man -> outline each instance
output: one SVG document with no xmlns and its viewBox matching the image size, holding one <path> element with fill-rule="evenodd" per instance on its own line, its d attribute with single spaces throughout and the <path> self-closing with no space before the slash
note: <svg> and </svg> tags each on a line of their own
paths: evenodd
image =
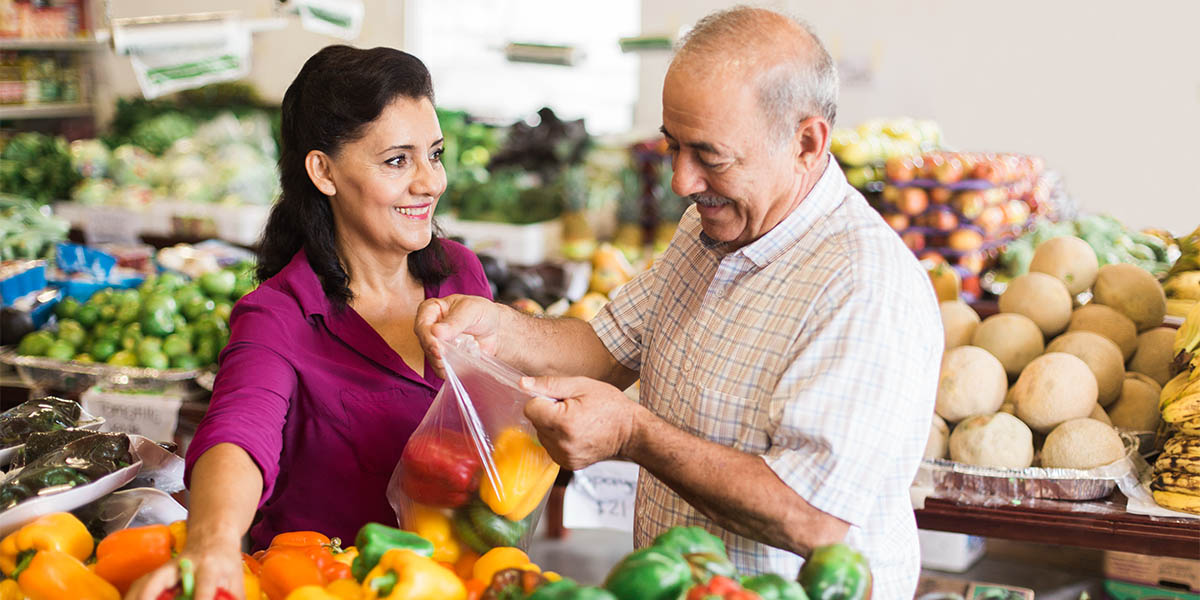
<svg viewBox="0 0 1200 600">
<path fill-rule="evenodd" d="M 476 336 L 484 349 L 540 378 L 526 380 L 526 390 L 561 400 L 531 399 L 525 410 L 554 460 L 573 470 L 615 456 L 640 463 L 634 543 L 641 547 L 672 525 L 698 525 L 722 536 L 739 570 L 794 576 L 812 547 L 844 540 L 866 554 L 875 575 L 875 598 L 912 598 L 919 570 L 919 551 L 908 491 L 928 435 L 942 348 L 940 317 L 928 279 L 911 253 L 846 180 L 827 152 L 836 105 L 837 77 L 833 61 L 814 35 L 796 22 L 767 10 L 737 8 L 703 18 L 685 39 L 667 72 L 663 94 L 663 131 L 673 155 L 673 191 L 693 201 L 667 251 L 650 270 L 631 281 L 593 321 L 532 318 L 478 298 L 452 297 L 425 301 L 418 313 L 416 330 L 435 365 L 441 365 L 436 341 L 464 332 Z M 640 406 L 619 392 L 641 375 Z"/>
</svg>

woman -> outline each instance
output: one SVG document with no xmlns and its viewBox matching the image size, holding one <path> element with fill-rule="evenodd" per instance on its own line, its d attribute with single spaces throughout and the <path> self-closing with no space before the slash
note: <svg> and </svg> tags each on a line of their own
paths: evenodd
<svg viewBox="0 0 1200 600">
<path fill-rule="evenodd" d="M 313 529 L 349 541 L 366 521 L 396 522 L 384 492 L 393 467 L 442 383 L 426 363 L 412 325 L 420 301 L 457 293 L 491 296 L 479 260 L 462 246 L 434 236 L 430 219 L 447 180 L 440 162 L 443 140 L 435 112 L 430 74 L 417 58 L 395 49 L 330 46 L 310 57 L 286 92 L 282 106 L 281 198 L 272 212 L 261 243 L 258 274 L 263 285 L 237 303 L 231 318 L 231 340 L 223 353 L 210 407 L 188 450 L 186 479 L 190 488 L 189 538 L 181 555 L 196 564 L 197 600 L 209 600 L 218 586 L 242 596 L 241 539 L 249 530 L 254 548 L 264 548 L 278 532 Z M 128 597 L 150 600 L 178 579 L 174 562 L 138 582 Z"/>
</svg>

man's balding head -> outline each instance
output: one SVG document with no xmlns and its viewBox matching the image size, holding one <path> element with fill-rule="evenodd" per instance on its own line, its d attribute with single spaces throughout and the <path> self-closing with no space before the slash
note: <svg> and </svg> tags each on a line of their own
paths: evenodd
<svg viewBox="0 0 1200 600">
<path fill-rule="evenodd" d="M 703 81 L 702 77 L 741 78 L 749 85 L 757 86 L 759 102 L 774 138 L 779 143 L 792 137 L 802 120 L 815 116 L 821 117 L 832 127 L 835 119 L 838 93 L 838 76 L 834 62 L 820 41 L 808 26 L 779 13 L 764 9 L 739 6 L 710 14 L 699 21 L 681 40 L 669 70 Z"/>
</svg>

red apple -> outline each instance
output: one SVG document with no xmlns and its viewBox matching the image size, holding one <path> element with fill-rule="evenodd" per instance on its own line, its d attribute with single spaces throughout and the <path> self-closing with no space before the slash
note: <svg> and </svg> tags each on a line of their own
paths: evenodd
<svg viewBox="0 0 1200 600">
<path fill-rule="evenodd" d="M 882 215 L 884 219 L 892 229 L 898 232 L 907 229 L 910 224 L 910 218 L 906 215 L 902 213 L 888 213 Z"/>
<path fill-rule="evenodd" d="M 929 202 L 927 193 L 924 189 L 913 187 L 909 187 L 901 189 L 901 195 L 897 203 L 897 207 L 901 212 L 910 216 L 915 216 L 924 212 L 928 207 Z"/>
<path fill-rule="evenodd" d="M 912 157 L 904 156 L 895 156 L 888 159 L 885 166 L 886 176 L 889 180 L 900 183 L 911 181 L 916 178 L 917 172 L 917 166 Z"/>
<path fill-rule="evenodd" d="M 936 187 L 929 190 L 930 201 L 935 204 L 942 205 L 948 204 L 953 194 L 952 190 L 944 187 Z"/>
<path fill-rule="evenodd" d="M 958 225 L 958 219 L 951 211 L 943 210 L 932 210 L 921 215 L 918 219 L 918 224 L 925 227 L 946 231 L 953 231 Z"/>
<path fill-rule="evenodd" d="M 962 277 L 962 291 L 964 295 L 971 296 L 975 298 L 979 298 L 982 292 L 978 274 L 971 274 L 966 276 Z"/>
<path fill-rule="evenodd" d="M 971 251 L 979 249 L 983 244 L 983 235 L 974 229 L 966 228 L 962 228 L 951 233 L 947 241 L 947 246 L 952 249 L 963 252 Z"/>
<path fill-rule="evenodd" d="M 915 231 L 908 231 L 901 235 L 903 241 L 908 248 L 914 252 L 918 252 L 924 249 L 926 245 L 925 237 L 923 233 Z"/>
<path fill-rule="evenodd" d="M 955 195 L 951 202 L 952 206 L 964 217 L 971 220 L 979 216 L 986 206 L 986 201 L 983 192 L 976 190 L 964 190 Z"/>
<path fill-rule="evenodd" d="M 945 157 L 939 153 L 926 154 L 922 159 L 922 167 L 920 171 L 921 178 L 928 179 L 935 179 L 937 167 L 945 162 Z"/>
</svg>

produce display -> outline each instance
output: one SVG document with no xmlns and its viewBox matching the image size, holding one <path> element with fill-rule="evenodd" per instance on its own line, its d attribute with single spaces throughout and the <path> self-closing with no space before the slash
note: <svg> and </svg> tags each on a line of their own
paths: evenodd
<svg viewBox="0 0 1200 600">
<path fill-rule="evenodd" d="M 1193 306 L 1184 322 L 1175 334 L 1171 350 L 1173 354 L 1172 370 L 1177 374 L 1162 387 L 1157 408 L 1164 424 L 1163 432 L 1168 437 L 1156 462 L 1154 476 L 1149 486 L 1156 502 L 1166 508 L 1200 515 L 1200 304 Z"/>
<path fill-rule="evenodd" d="M 1122 460 L 1128 450 L 1117 431 L 1152 432 L 1159 427 L 1158 408 L 1153 400 L 1159 396 L 1158 357 L 1164 356 L 1159 337 L 1166 304 L 1162 289 L 1149 272 L 1130 264 L 1100 264 L 1098 256 L 1084 240 L 1068 236 L 1039 246 L 1031 260 L 1030 271 L 1010 281 L 998 304 L 1001 312 L 982 320 L 962 302 L 941 303 L 946 349 L 941 368 L 935 411 L 925 458 L 944 459 L 981 467 L 1020 469 L 1033 466 L 1087 470 Z M 1073 309 L 1072 294 L 1091 290 L 1092 303 Z"/>
<path fill-rule="evenodd" d="M 81 415 L 81 406 L 75 401 L 48 396 L 27 401 L 0 414 L 0 448 L 8 448 L 24 443 L 27 437 L 38 432 L 51 432 L 77 426 Z"/>
<path fill-rule="evenodd" d="M 1169 254 L 1169 245 L 1160 235 L 1131 231 L 1114 218 L 1102 215 L 1084 216 L 1073 221 L 1055 222 L 1040 220 L 1023 235 L 1007 244 L 998 256 L 998 267 L 991 272 L 996 281 L 1003 282 L 1028 272 L 1035 252 L 1041 245 L 1052 239 L 1063 237 L 1076 237 L 1086 242 L 1093 250 L 1100 266 L 1121 263 L 1134 264 L 1157 276 L 1166 272 L 1172 264 Z"/>
<path fill-rule="evenodd" d="M 90 433 L 26 462 L 20 470 L 11 472 L 0 481 L 0 510 L 6 510 L 27 499 L 67 490 L 75 486 L 87 484 L 113 472 L 133 464 L 135 460 L 130 450 L 130 440 L 124 433 Z"/>
<path fill-rule="evenodd" d="M 0 140 L 0 190 L 6 193 L 31 199 L 39 203 L 66 198 L 80 177 L 72 167 L 66 139 L 33 132 L 17 133 L 6 141 Z"/>
<path fill-rule="evenodd" d="M 16 196 L 0 195 L 0 261 L 23 259 L 47 258 L 51 255 L 55 243 L 66 239 L 70 226 L 64 221 L 53 216 L 46 210 L 30 200 Z"/>
<path fill-rule="evenodd" d="M 1167 297 L 1167 314 L 1177 317 L 1185 317 L 1200 300 L 1200 226 L 1190 233 L 1175 240 L 1180 250 L 1180 255 L 1167 273 L 1162 286 Z"/>
<path fill-rule="evenodd" d="M 843 168 L 848 182 L 854 187 L 865 193 L 877 193 L 881 191 L 885 175 L 885 164 L 891 159 L 899 157 L 911 157 L 940 147 L 942 143 L 942 133 L 939 126 L 932 121 L 907 118 L 875 119 L 860 124 L 853 128 L 837 128 L 832 135 L 830 150 Z"/>
<path fill-rule="evenodd" d="M 56 306 L 53 327 L 28 334 L 18 343 L 17 352 L 25 356 L 41 356 L 64 361 L 99 362 L 126 367 L 193 369 L 213 364 L 228 339 L 228 321 L 233 302 L 254 288 L 253 273 L 243 267 L 206 273 L 196 281 L 189 282 L 184 277 L 169 272 L 149 278 L 136 290 L 102 290 L 83 303 L 68 297 Z"/>
</svg>

